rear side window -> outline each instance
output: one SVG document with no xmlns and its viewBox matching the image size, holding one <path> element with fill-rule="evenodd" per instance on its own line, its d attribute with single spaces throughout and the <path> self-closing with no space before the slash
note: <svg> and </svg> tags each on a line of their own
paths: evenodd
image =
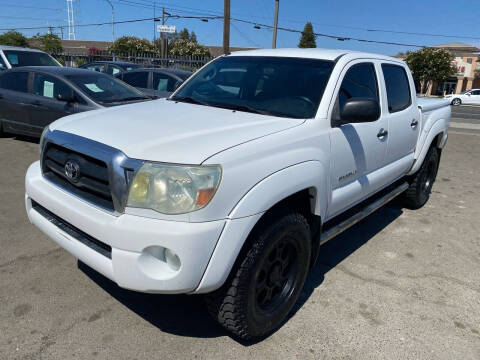
<svg viewBox="0 0 480 360">
<path fill-rule="evenodd" d="M 15 91 L 27 93 L 28 91 L 28 78 L 29 72 L 11 72 L 9 73 L 5 73 L 0 76 L 0 88 Z"/>
<path fill-rule="evenodd" d="M 405 69 L 400 66 L 388 64 L 382 64 L 382 69 L 385 81 L 388 103 L 388 108 L 390 113 L 398 112 L 407 108 L 411 105 L 411 98 L 409 82 Z"/>
<path fill-rule="evenodd" d="M 123 81 L 130 85 L 134 87 L 144 88 L 148 88 L 148 72 L 139 71 L 137 72 L 125 73 L 123 76 Z"/>
<path fill-rule="evenodd" d="M 351 98 L 371 99 L 378 100 L 378 88 L 374 65 L 371 63 L 358 63 L 360 64 L 353 65 L 347 72 L 342 82 L 338 97 L 339 110 L 341 111 L 346 101 Z"/>
</svg>

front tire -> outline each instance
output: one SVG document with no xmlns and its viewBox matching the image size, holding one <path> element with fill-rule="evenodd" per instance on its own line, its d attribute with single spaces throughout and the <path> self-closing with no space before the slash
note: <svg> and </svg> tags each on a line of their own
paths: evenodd
<svg viewBox="0 0 480 360">
<path fill-rule="evenodd" d="M 410 179 L 410 183 L 408 189 L 403 194 L 403 201 L 405 206 L 410 209 L 418 209 L 425 205 L 425 204 L 429 199 L 430 194 L 437 175 L 440 157 L 438 149 L 436 147 L 432 146 L 429 150 L 420 168 Z"/>
<path fill-rule="evenodd" d="M 457 106 L 461 105 L 462 101 L 461 103 L 461 99 L 457 98 L 454 98 L 451 103 L 453 106 Z"/>
<path fill-rule="evenodd" d="M 311 249 L 311 241 L 309 225 L 304 216 L 298 213 L 284 211 L 268 214 L 252 232 L 247 241 L 247 248 L 243 249 L 229 277 L 223 286 L 214 292 L 206 295 L 206 302 L 209 312 L 222 326 L 235 335 L 243 339 L 259 338 L 270 333 L 282 324 L 296 302 L 303 286 L 308 272 Z"/>
</svg>

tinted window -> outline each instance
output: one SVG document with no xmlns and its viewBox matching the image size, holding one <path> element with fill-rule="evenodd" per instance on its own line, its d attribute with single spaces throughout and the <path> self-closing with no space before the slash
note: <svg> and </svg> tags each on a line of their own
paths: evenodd
<svg viewBox="0 0 480 360">
<path fill-rule="evenodd" d="M 43 74 L 35 73 L 33 85 L 33 90 L 34 94 L 42 96 L 53 99 L 57 99 L 58 94 L 70 94 L 74 91 L 66 84 L 62 81 L 52 76 Z"/>
<path fill-rule="evenodd" d="M 100 103 L 107 104 L 119 102 L 147 99 L 149 99 L 137 90 L 126 85 L 119 80 L 108 75 L 96 73 L 92 73 L 91 75 L 67 75 L 66 77 L 82 90 L 83 93 L 93 100 Z"/>
<path fill-rule="evenodd" d="M 158 73 L 154 72 L 153 75 L 153 89 L 155 90 L 162 91 L 166 91 L 170 92 L 174 91 L 177 80 L 170 76 L 163 73 Z"/>
<path fill-rule="evenodd" d="M 353 98 L 374 99 L 378 101 L 378 88 L 374 65 L 371 63 L 361 63 L 352 66 L 347 72 L 342 82 L 338 97 L 339 105 L 339 110 L 341 110 L 348 99 Z"/>
<path fill-rule="evenodd" d="M 125 73 L 123 76 L 123 81 L 124 81 L 130 85 L 135 87 L 144 88 L 148 88 L 148 72 L 139 71 L 137 72 Z"/>
<path fill-rule="evenodd" d="M 106 73 L 106 65 L 102 64 L 93 64 L 91 65 L 86 66 L 83 68 L 90 70 L 104 73 L 105 71 Z"/>
<path fill-rule="evenodd" d="M 113 75 L 117 74 L 123 71 L 122 70 L 120 67 L 112 65 L 111 64 L 108 68 L 108 74 Z"/>
<path fill-rule="evenodd" d="M 50 55 L 40 52 L 18 51 L 8 50 L 4 50 L 5 55 L 12 67 L 29 66 L 60 66 Z"/>
<path fill-rule="evenodd" d="M 411 102 L 410 89 L 407 75 L 403 67 L 389 64 L 382 64 L 382 69 L 384 76 L 387 94 L 389 112 L 391 113 L 403 110 L 410 106 Z"/>
<path fill-rule="evenodd" d="M 199 102 L 207 106 L 212 106 L 284 117 L 301 118 L 310 118 L 314 117 L 333 67 L 333 62 L 315 59 L 276 57 L 256 57 L 231 56 L 220 58 L 212 62 L 194 75 L 180 90 L 173 99 L 180 101 Z"/>
<path fill-rule="evenodd" d="M 474 90 L 473 92 L 472 90 L 472 95 L 480 95 L 480 90 Z"/>
<path fill-rule="evenodd" d="M 14 91 L 23 92 L 28 92 L 28 72 L 12 72 L 8 73 L 0 74 L 0 88 Z"/>
</svg>

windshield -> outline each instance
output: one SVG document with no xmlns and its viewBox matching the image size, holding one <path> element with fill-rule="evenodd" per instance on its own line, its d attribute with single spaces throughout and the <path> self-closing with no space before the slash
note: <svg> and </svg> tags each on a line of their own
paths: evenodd
<svg viewBox="0 0 480 360">
<path fill-rule="evenodd" d="M 77 86 L 90 98 L 96 102 L 104 104 L 110 104 L 114 103 L 138 100 L 145 100 L 149 98 L 140 92 L 113 77 L 100 73 L 92 72 L 92 74 L 84 75 L 85 74 L 66 75 L 65 77 L 73 82 Z"/>
<path fill-rule="evenodd" d="M 198 72 L 170 99 L 174 100 L 195 103 L 203 105 L 212 106 L 276 116 L 296 118 L 310 118 L 314 117 L 334 64 L 332 61 L 298 58 L 245 56 L 227 56 L 214 61 Z"/>
<path fill-rule="evenodd" d="M 12 67 L 29 66 L 60 66 L 51 56 L 45 53 L 40 52 L 24 51 L 4 50 L 5 55 Z"/>
</svg>

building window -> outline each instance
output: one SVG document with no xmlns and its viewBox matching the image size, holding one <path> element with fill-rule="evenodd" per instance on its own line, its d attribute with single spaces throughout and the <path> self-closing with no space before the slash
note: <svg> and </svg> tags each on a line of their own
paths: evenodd
<svg viewBox="0 0 480 360">
<path fill-rule="evenodd" d="M 472 64 L 472 58 L 467 58 L 467 62 L 468 64 Z"/>
</svg>

